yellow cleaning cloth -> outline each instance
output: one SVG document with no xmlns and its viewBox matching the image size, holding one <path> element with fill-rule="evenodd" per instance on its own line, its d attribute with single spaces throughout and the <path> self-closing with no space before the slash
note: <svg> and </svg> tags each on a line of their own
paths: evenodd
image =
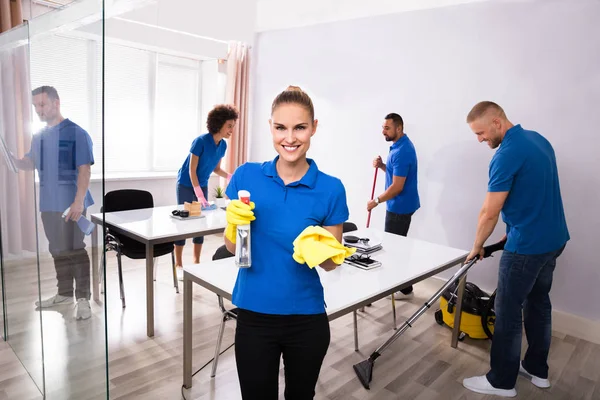
<svg viewBox="0 0 600 400">
<path fill-rule="evenodd" d="M 356 249 L 343 246 L 329 231 L 319 226 L 309 226 L 293 241 L 294 251 L 293 257 L 295 261 L 301 264 L 306 263 L 311 269 L 331 258 L 338 265 L 343 263 L 344 259 L 355 253 Z"/>
<path fill-rule="evenodd" d="M 248 205 L 239 200 L 232 200 L 226 208 L 226 219 L 228 223 L 225 230 L 225 237 L 235 244 L 236 242 L 237 225 L 243 225 L 248 224 L 256 219 L 252 210 L 255 208 L 255 204 L 252 202 Z"/>
</svg>

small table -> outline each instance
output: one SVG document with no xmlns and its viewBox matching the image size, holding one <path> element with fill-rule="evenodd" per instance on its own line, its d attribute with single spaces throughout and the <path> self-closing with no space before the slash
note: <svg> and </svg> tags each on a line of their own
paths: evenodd
<svg viewBox="0 0 600 400">
<path fill-rule="evenodd" d="M 381 239 L 383 249 L 372 254 L 372 258 L 382 262 L 382 266 L 368 271 L 345 264 L 330 272 L 317 268 L 324 290 L 326 310 L 330 321 L 354 311 L 355 349 L 357 349 L 357 331 L 356 310 L 392 294 L 399 290 L 460 264 L 466 259 L 467 251 L 391 234 L 371 228 L 352 232 L 353 236 L 368 237 L 373 241 Z M 192 284 L 196 283 L 220 296 L 230 300 L 238 272 L 233 257 L 216 261 L 184 267 L 184 369 L 184 386 L 189 389 L 192 385 L 192 309 L 193 305 Z M 456 347 L 459 330 L 454 328 L 452 346 Z M 457 329 L 460 325 L 460 310 L 457 306 L 455 325 Z"/>
<path fill-rule="evenodd" d="M 99 230 L 102 225 L 111 230 L 145 244 L 146 248 L 146 286 L 147 308 L 147 336 L 154 337 L 154 292 L 153 271 L 154 245 L 200 236 L 208 235 L 223 232 L 227 224 L 225 211 L 221 209 L 202 211 L 203 218 L 183 220 L 173 218 L 171 212 L 175 209 L 183 209 L 183 205 L 159 207 L 106 213 L 91 214 L 91 221 L 97 225 L 92 233 L 92 288 L 94 301 L 99 301 L 99 275 L 98 248 L 103 245 L 99 241 Z"/>
</svg>

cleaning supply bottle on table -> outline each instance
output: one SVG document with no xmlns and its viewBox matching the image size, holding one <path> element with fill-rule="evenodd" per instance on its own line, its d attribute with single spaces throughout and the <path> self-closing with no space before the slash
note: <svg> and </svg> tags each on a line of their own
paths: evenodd
<svg viewBox="0 0 600 400">
<path fill-rule="evenodd" d="M 251 237 L 250 224 L 243 225 L 237 225 L 236 243 L 235 260 L 236 265 L 241 268 L 249 268 L 251 265 Z M 237 192 L 239 200 L 246 204 L 250 204 L 250 193 L 244 189 Z"/>
</svg>

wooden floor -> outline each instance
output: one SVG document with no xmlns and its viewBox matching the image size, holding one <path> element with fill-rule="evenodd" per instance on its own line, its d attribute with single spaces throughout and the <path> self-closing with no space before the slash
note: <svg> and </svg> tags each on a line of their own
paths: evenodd
<svg viewBox="0 0 600 400">
<path fill-rule="evenodd" d="M 156 286 L 156 336 L 151 339 L 145 336 L 145 262 L 124 259 L 124 277 L 127 305 L 124 310 L 120 304 L 114 255 L 109 255 L 107 276 L 108 294 L 106 307 L 93 303 L 93 317 L 86 321 L 75 321 L 73 304 L 42 313 L 47 399 L 106 399 L 105 360 L 105 326 L 108 332 L 109 386 L 111 399 L 181 399 L 182 369 L 182 294 L 175 294 L 170 273 L 170 257 L 164 257 L 159 262 Z M 450 347 L 450 329 L 436 325 L 431 309 L 376 361 L 371 391 L 364 390 L 354 375 L 352 365 L 364 359 L 392 333 L 390 300 L 381 300 L 361 313 L 359 319 L 360 353 L 354 352 L 351 314 L 331 322 L 331 344 L 318 382 L 316 400 L 427 399 L 465 400 L 494 398 L 467 392 L 461 384 L 463 378 L 488 372 L 490 341 L 465 340 L 456 350 Z M 40 314 L 33 306 L 37 291 L 37 269 L 33 266 L 11 266 L 6 269 L 5 279 L 9 324 L 9 346 L 0 343 L 0 399 L 32 399 L 41 398 L 28 372 L 42 388 Z M 552 389 L 541 391 L 522 378 L 517 383 L 518 399 L 600 399 L 600 346 L 555 331 L 549 360 Z M 215 295 L 196 286 L 194 290 L 194 367 L 198 368 L 212 358 L 220 319 Z M 221 356 L 216 378 L 210 379 L 210 365 L 195 376 L 192 389 L 184 391 L 187 399 L 235 400 L 240 398 L 233 352 L 231 348 Z M 397 302 L 399 321 L 409 316 L 440 286 L 440 281 L 432 279 L 415 286 L 416 296 L 409 302 Z M 43 297 L 55 293 L 55 277 L 51 261 L 43 257 L 40 272 Z M 219 236 L 206 237 L 202 261 L 207 261 L 221 242 Z M 223 341 L 223 349 L 232 343 L 235 322 L 228 322 Z M 189 263 L 191 246 L 188 240 L 185 257 Z M 283 370 L 280 375 L 280 390 L 283 394 Z"/>
<path fill-rule="evenodd" d="M 27 400 L 35 400 L 43 398 L 38 388 L 30 377 L 25 369 L 8 344 L 4 341 L 0 341 L 0 400 L 18 399 Z"/>
</svg>

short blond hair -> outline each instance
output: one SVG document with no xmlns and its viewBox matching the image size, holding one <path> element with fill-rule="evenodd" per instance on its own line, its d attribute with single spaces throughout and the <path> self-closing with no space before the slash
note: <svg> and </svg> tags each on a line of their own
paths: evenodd
<svg viewBox="0 0 600 400">
<path fill-rule="evenodd" d="M 493 102 L 489 101 L 483 101 L 476 104 L 471 110 L 467 116 L 467 123 L 470 123 L 480 118 L 489 112 L 493 112 L 497 114 L 500 118 L 506 118 L 506 115 L 503 109 L 497 104 Z"/>
</svg>

